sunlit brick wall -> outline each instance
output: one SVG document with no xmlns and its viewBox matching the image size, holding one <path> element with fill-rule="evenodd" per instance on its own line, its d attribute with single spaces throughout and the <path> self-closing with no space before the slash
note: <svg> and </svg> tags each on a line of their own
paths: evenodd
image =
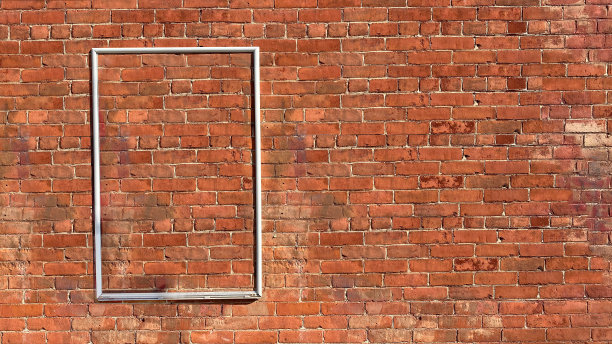
<svg viewBox="0 0 612 344">
<path fill-rule="evenodd" d="M 612 3 L 604 0 L 0 0 L 0 344 L 13 343 L 469 343 L 478 342 L 601 343 L 612 341 L 612 308 L 610 191 L 610 63 L 612 59 Z M 147 47 L 258 46 L 261 50 L 262 185 L 264 294 L 256 302 L 188 302 L 102 303 L 94 300 L 89 49 L 96 47 Z M 100 60 L 103 250 L 105 289 L 179 291 L 252 288 L 253 168 L 251 59 L 236 54 L 104 56 Z"/>
</svg>

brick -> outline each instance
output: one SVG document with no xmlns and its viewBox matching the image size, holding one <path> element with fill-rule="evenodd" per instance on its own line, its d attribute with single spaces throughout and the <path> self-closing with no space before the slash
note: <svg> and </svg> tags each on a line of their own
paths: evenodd
<svg viewBox="0 0 612 344">
<path fill-rule="evenodd" d="M 66 13 L 66 22 L 74 24 L 76 23 L 80 24 L 91 23 L 105 23 L 110 21 L 110 11 L 106 10 L 67 10 Z"/>
<path fill-rule="evenodd" d="M 402 330 L 382 329 L 380 330 L 370 330 L 368 333 L 368 340 L 373 343 L 383 343 L 404 342 L 412 340 L 412 331 L 408 330 Z"/>
<path fill-rule="evenodd" d="M 121 0 L 122 1 L 114 0 L 107 1 L 101 0 L 93 0 L 92 7 L 95 8 L 133 8 L 133 9 L 137 8 L 138 2 L 137 0 L 129 0 L 125 1 Z"/>
<path fill-rule="evenodd" d="M 475 9 L 471 8 L 433 8 L 433 16 L 434 20 L 460 20 L 464 21 L 476 19 L 476 13 Z"/>
<path fill-rule="evenodd" d="M 21 23 L 26 24 L 60 24 L 64 23 L 64 11 L 48 10 L 46 11 L 27 11 L 23 13 L 21 19 Z"/>
<path fill-rule="evenodd" d="M 496 270 L 498 265 L 497 259 L 468 258 L 466 259 L 455 259 L 454 264 L 456 271 L 479 271 Z"/>
<path fill-rule="evenodd" d="M 547 332 L 547 337 L 551 340 L 589 340 L 590 334 L 588 330 L 579 328 L 573 329 L 568 328 L 566 329 L 560 329 L 554 328 L 556 329 L 549 329 Z"/>
<path fill-rule="evenodd" d="M 363 264 L 359 261 L 347 261 L 343 262 L 321 262 L 321 273 L 358 273 L 363 271 Z"/>
<path fill-rule="evenodd" d="M 452 260 L 447 259 L 443 260 L 431 259 L 424 259 L 420 260 L 414 260 L 410 261 L 410 271 L 415 272 L 435 272 L 452 271 Z"/>
<path fill-rule="evenodd" d="M 331 80 L 336 79 L 340 77 L 340 68 L 336 66 L 322 66 L 318 67 L 303 67 L 298 70 L 298 77 L 302 80 Z"/>
<path fill-rule="evenodd" d="M 40 69 L 24 70 L 21 76 L 23 81 L 26 82 L 49 81 L 59 81 L 64 79 L 64 73 L 63 69 L 59 68 L 43 68 L 45 69 Z"/>
<path fill-rule="evenodd" d="M 33 332 L 31 333 L 8 333 L 3 336 L 5 341 L 15 343 L 22 343 L 26 342 L 31 343 L 43 343 L 45 340 L 43 332 Z"/>
<path fill-rule="evenodd" d="M 503 332 L 502 336 L 502 340 L 511 341 L 515 340 L 526 341 L 540 341 L 545 339 L 545 331 L 541 329 L 508 329 Z"/>
<path fill-rule="evenodd" d="M 521 12 L 520 8 L 514 7 L 507 8 L 501 7 L 489 7 L 481 11 L 479 11 L 478 15 L 478 19 L 485 20 L 516 20 L 520 19 Z"/>
<path fill-rule="evenodd" d="M 115 10 L 111 11 L 111 22 L 128 23 L 149 23 L 153 21 L 154 17 L 154 10 L 135 10 L 132 9 L 128 10 Z"/>
<path fill-rule="evenodd" d="M 121 75 L 122 81 L 135 81 L 156 80 L 160 80 L 163 78 L 164 72 L 161 67 L 145 67 L 138 69 L 126 69 L 122 71 Z"/>
<path fill-rule="evenodd" d="M 46 275 L 61 275 L 59 276 L 66 275 L 83 275 L 86 271 L 86 267 L 85 263 L 52 263 L 50 262 L 45 264 L 44 269 Z"/>
<path fill-rule="evenodd" d="M 415 50 L 424 50 L 430 47 L 428 40 L 420 38 L 387 38 L 386 49 L 393 51 L 401 51 L 406 49 Z"/>
<path fill-rule="evenodd" d="M 58 53 L 62 53 L 64 50 L 64 44 L 60 41 L 49 41 L 45 42 L 21 42 L 21 53 L 26 54 L 37 54 Z M 5 50 L 6 53 L 10 52 Z"/>
<path fill-rule="evenodd" d="M 521 299 L 534 298 L 538 293 L 538 288 L 529 286 L 495 286 L 495 294 L 497 298 L 504 299 Z"/>
<path fill-rule="evenodd" d="M 35 317 L 43 315 L 43 306 L 35 304 L 24 304 L 20 305 L 0 305 L 0 314 L 3 314 L 2 318 L 7 318 L 10 314 L 10 317 Z"/>
<path fill-rule="evenodd" d="M 466 273 L 438 273 L 430 275 L 430 284 L 435 286 L 436 285 L 446 286 L 461 285 L 467 285 L 473 283 L 473 278 L 472 274 Z"/>
<path fill-rule="evenodd" d="M 298 20 L 305 22 L 337 22 L 341 20 L 342 11 L 334 9 L 302 9 L 298 11 Z"/>
<path fill-rule="evenodd" d="M 186 264 L 183 262 L 154 262 L 156 263 L 150 262 L 152 263 L 145 263 L 144 268 L 145 273 L 150 274 L 180 274 L 186 272 Z"/>
<path fill-rule="evenodd" d="M 470 49 L 470 50 L 474 48 L 474 41 L 472 38 L 464 37 L 432 37 L 431 40 L 431 48 L 435 50 L 463 50 Z"/>
<path fill-rule="evenodd" d="M 160 22 L 194 22 L 200 20 L 200 11 L 196 10 L 184 9 L 172 9 L 168 10 L 156 10 L 156 20 Z M 205 18 L 209 17 L 203 14 L 201 18 Z"/>
<path fill-rule="evenodd" d="M 411 20 L 420 21 L 426 21 L 431 19 L 431 11 L 426 8 L 394 8 L 389 10 L 389 20 L 394 21 L 401 21 L 406 19 L 404 18 L 411 18 Z"/>
</svg>

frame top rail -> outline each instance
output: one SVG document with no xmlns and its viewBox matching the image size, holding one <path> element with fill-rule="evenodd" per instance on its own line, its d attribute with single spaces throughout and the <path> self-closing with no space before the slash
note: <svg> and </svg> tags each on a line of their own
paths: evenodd
<svg viewBox="0 0 612 344">
<path fill-rule="evenodd" d="M 139 48 L 92 48 L 91 52 L 98 54 L 162 54 L 166 53 L 171 54 L 206 53 L 253 53 L 258 51 L 260 47 L 141 47 Z"/>
</svg>

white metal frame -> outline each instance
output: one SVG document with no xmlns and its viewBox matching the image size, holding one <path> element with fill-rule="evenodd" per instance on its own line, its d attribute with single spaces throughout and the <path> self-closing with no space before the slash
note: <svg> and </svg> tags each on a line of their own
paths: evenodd
<svg viewBox="0 0 612 344">
<path fill-rule="evenodd" d="M 238 300 L 259 299 L 262 295 L 262 240 L 261 217 L 261 152 L 260 141 L 261 137 L 260 122 L 260 96 L 259 47 L 163 47 L 158 48 L 92 48 L 91 53 L 92 90 L 91 101 L 91 118 L 93 130 L 92 144 L 93 156 L 93 203 L 95 274 L 96 295 L 97 301 L 126 301 L 149 300 L 226 300 L 231 299 Z M 194 53 L 251 53 L 253 57 L 254 107 L 252 114 L 255 122 L 255 180 L 253 190 L 255 194 L 254 215 L 254 235 L 255 239 L 254 268 L 254 291 L 223 291 L 187 292 L 104 292 L 102 288 L 101 249 L 101 217 L 100 194 L 100 160 L 99 137 L 99 105 L 98 82 L 98 54 L 192 54 Z"/>
</svg>

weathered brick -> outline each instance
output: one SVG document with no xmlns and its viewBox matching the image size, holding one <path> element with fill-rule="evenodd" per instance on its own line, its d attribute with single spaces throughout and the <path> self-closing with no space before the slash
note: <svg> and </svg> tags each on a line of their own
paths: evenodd
<svg viewBox="0 0 612 344">
<path fill-rule="evenodd" d="M 262 0 L 139 0 L 5 0 L 0 3 L 0 80 L 6 84 L 0 92 L 0 191 L 1 272 L 0 339 L 7 342 L 227 342 L 528 342 L 605 341 L 611 338 L 605 272 L 609 268 L 610 148 L 610 108 L 606 105 L 611 56 L 606 35 L 611 32 L 604 0 L 593 0 L 579 6 L 572 0 L 499 0 L 489 3 L 407 0 Z M 262 187 L 264 296 L 259 302 L 241 305 L 95 304 L 93 297 L 91 159 L 89 50 L 94 47 L 197 46 L 258 46 L 261 50 Z M 155 291 L 251 289 L 253 285 L 254 141 L 251 57 L 247 54 L 133 54 L 99 55 L 103 269 L 109 289 Z"/>
</svg>

